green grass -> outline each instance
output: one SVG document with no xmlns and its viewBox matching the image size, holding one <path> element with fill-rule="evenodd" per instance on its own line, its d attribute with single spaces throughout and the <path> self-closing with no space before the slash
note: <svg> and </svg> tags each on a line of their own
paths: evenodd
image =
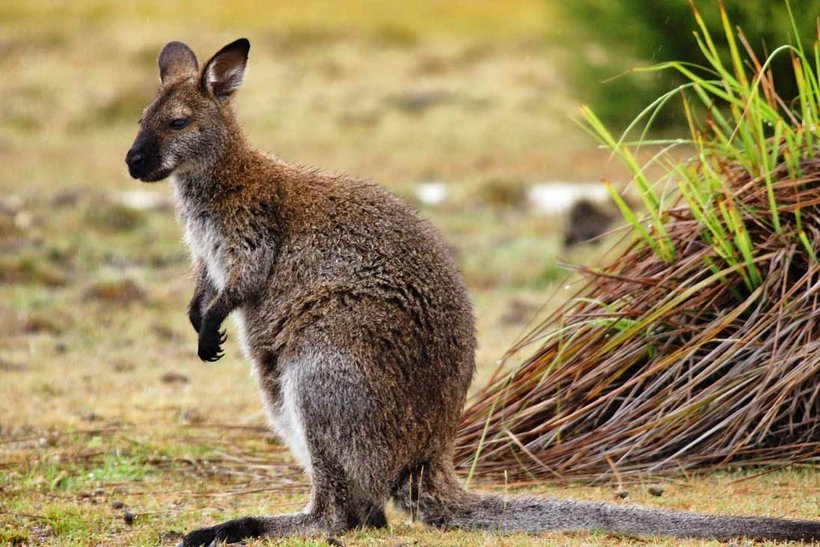
<svg viewBox="0 0 820 547">
<path fill-rule="evenodd" d="M 653 122 L 671 100 L 681 97 L 686 120 L 690 133 L 689 138 L 669 139 L 651 161 L 664 165 L 668 181 L 674 184 L 678 195 L 701 226 L 703 241 L 714 249 L 721 262 L 706 264 L 715 275 L 724 267 L 736 267 L 748 294 L 763 283 L 744 214 L 770 227 L 776 236 L 791 238 L 816 261 L 815 251 L 802 225 L 800 205 L 795 211 L 797 231 L 785 233 L 781 225 L 781 206 L 775 198 L 775 174 L 778 166 L 785 166 L 789 180 L 797 181 L 804 175 L 802 162 L 815 157 L 817 140 L 815 128 L 820 121 L 820 45 L 816 35 L 810 44 L 802 42 L 788 2 L 783 2 L 792 23 L 792 43 L 776 47 L 766 59 L 759 60 L 741 29 L 735 29 L 722 4 L 719 11 L 724 35 L 715 38 L 698 11 L 693 11 L 698 30 L 694 37 L 704 60 L 704 65 L 671 61 L 644 70 L 678 72 L 687 82 L 657 98 L 638 115 L 617 141 L 590 107 L 583 107 L 582 111 L 589 129 L 632 172 L 634 184 L 648 213 L 648 219 L 635 211 L 610 187 L 613 198 L 638 237 L 664 261 L 672 261 L 677 251 L 668 235 L 664 213 L 673 203 L 663 203 L 646 175 L 647 165 L 641 162 L 631 150 L 659 144 L 647 137 Z M 731 187 L 737 168 L 752 179 L 758 179 L 766 186 L 768 211 L 739 211 Z M 771 66 L 783 57 L 791 58 L 792 71 L 789 77 L 796 83 L 797 97 L 779 97 Z M 667 154 L 670 148 L 686 144 L 695 150 L 690 161 L 681 161 Z M 728 67 L 719 48 L 728 50 L 731 62 Z M 640 137 L 633 139 L 633 131 L 642 125 Z"/>
<path fill-rule="evenodd" d="M 298 510 L 307 499 L 307 482 L 292 466 L 292 459 L 280 446 L 264 441 L 259 432 L 225 427 L 170 427 L 164 423 L 89 429 L 87 434 L 57 435 L 50 438 L 6 442 L 0 486 L 5 496 L 0 511 L 0 538 L 9 543 L 24 538 L 42 545 L 92 545 L 97 543 L 138 545 L 175 544 L 181 530 L 245 514 L 263 514 Z M 750 473 L 730 472 L 660 481 L 664 488 L 662 497 L 650 495 L 648 486 L 659 483 L 649 479 L 624 485 L 630 496 L 626 502 L 658 507 L 741 514 L 812 516 L 818 500 L 804 493 L 818 490 L 818 476 L 810 469 L 796 468 L 753 478 Z M 340 537 L 348 545 L 392 545 L 405 542 L 454 546 L 482 544 L 518 545 L 543 544 L 582 545 L 592 543 L 604 545 L 641 544 L 633 539 L 596 534 L 545 534 L 538 538 L 520 534 L 504 535 L 456 531 L 448 532 L 426 529 L 391 509 L 391 526 L 388 530 L 351 532 Z M 516 495 L 532 494 L 616 501 L 612 485 L 549 484 L 524 489 L 519 486 L 484 485 L 478 487 Z M 655 545 L 718 545 L 718 542 L 653 541 Z M 295 539 L 276 543 L 295 546 L 323 544 L 320 540 Z M 136 518 L 129 524 L 123 519 L 128 510 Z"/>
</svg>

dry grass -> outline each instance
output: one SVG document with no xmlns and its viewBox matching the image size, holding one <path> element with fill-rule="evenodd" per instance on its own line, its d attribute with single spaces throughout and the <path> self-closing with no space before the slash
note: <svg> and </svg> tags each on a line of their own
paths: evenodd
<svg viewBox="0 0 820 547">
<path fill-rule="evenodd" d="M 621 475 L 679 472 L 693 468 L 722 468 L 731 463 L 776 466 L 815 461 L 819 453 L 817 405 L 819 357 L 814 344 L 817 337 L 817 285 L 820 267 L 798 243 L 795 211 L 803 208 L 803 226 L 812 241 L 819 241 L 820 171 L 815 160 L 805 162 L 800 179 L 789 179 L 785 165 L 774 173 L 774 192 L 779 206 L 782 235 L 775 234 L 759 213 L 768 209 L 766 185 L 744 173 L 728 183 L 732 201 L 749 227 L 761 283 L 747 290 L 738 267 L 724 267 L 713 247 L 702 243 L 702 227 L 687 206 L 668 209 L 668 239 L 680 253 L 673 262 L 664 262 L 650 247 L 634 244 L 602 270 L 584 270 L 589 280 L 573 299 L 530 334 L 526 342 L 544 344 L 511 373 L 499 376 L 475 398 L 463 421 L 460 440 L 465 467 L 470 467 L 475 446 L 482 443 L 478 472 L 535 478 L 570 476 L 591 479 Z M 708 264 L 722 266 L 710 271 Z"/>
<path fill-rule="evenodd" d="M 629 128 L 617 142 L 589 109 L 586 117 L 591 128 L 629 168 L 647 212 L 643 217 L 613 193 L 636 238 L 622 252 L 599 268 L 581 268 L 588 280 L 575 296 L 532 332 L 527 341 L 541 344 L 531 357 L 505 375 L 498 374 L 466 412 L 461 428 L 459 456 L 466 468 L 532 479 L 569 476 L 593 479 L 723 468 L 729 465 L 783 467 L 793 464 L 816 464 L 820 455 L 820 355 L 817 351 L 820 224 L 820 164 L 815 132 L 820 109 L 820 44 L 782 46 L 762 63 L 721 9 L 732 68 L 721 61 L 714 40 L 696 10 L 694 14 L 702 33 L 696 36 L 708 68 L 696 69 L 682 63 L 666 63 L 689 78 L 689 84 L 658 99 L 629 127 L 638 126 L 642 116 L 654 119 L 666 99 L 681 94 L 691 136 L 663 143 L 689 142 L 695 154 L 682 162 L 660 150 L 653 160 L 668 166 L 665 181 L 674 183 L 676 192 L 664 201 L 658 194 L 630 149 L 648 144 L 643 138 L 627 143 Z M 793 101 L 778 97 L 772 73 L 766 69 L 777 54 L 790 54 L 799 94 Z M 741 56 L 739 43 L 746 45 L 747 58 Z"/>
<path fill-rule="evenodd" d="M 261 428 L 208 424 L 179 426 L 157 425 L 90 425 L 68 433 L 56 431 L 6 437 L 3 442 L 2 482 L 3 503 L 0 509 L 0 543 L 24 542 L 40 545 L 175 545 L 182 530 L 242 514 L 263 514 L 298 510 L 306 501 L 307 485 L 282 447 L 266 440 Z M 691 509 L 713 512 L 805 516 L 816 510 L 816 501 L 798 493 L 818 486 L 812 472 L 797 469 L 753 479 L 741 474 L 726 473 L 646 484 L 629 483 L 627 501 L 616 499 L 612 486 L 587 487 L 555 483 L 527 489 L 514 485 L 480 486 L 499 492 L 556 496 L 629 503 L 666 508 Z M 390 510 L 392 524 L 389 530 L 352 532 L 340 537 L 348 545 L 391 545 L 411 543 L 425 545 L 640 545 L 646 541 L 595 534 L 546 534 L 536 538 L 520 534 L 507 535 L 429 530 Z M 719 545 L 719 541 L 658 541 L 656 545 Z M 274 543 L 285 545 L 324 544 L 317 540 L 291 539 Z M 649 485 L 664 489 L 661 497 L 651 495 Z M 126 521 L 128 512 L 134 519 Z"/>
</svg>

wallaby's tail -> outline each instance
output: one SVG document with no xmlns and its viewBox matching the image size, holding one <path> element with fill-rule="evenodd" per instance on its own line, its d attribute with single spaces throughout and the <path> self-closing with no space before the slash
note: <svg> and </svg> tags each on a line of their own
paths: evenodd
<svg viewBox="0 0 820 547">
<path fill-rule="evenodd" d="M 432 526 L 484 530 L 536 532 L 549 531 L 598 531 L 631 535 L 650 536 L 659 535 L 723 539 L 742 537 L 754 539 L 820 541 L 820 521 L 804 521 L 767 518 L 722 516 L 649 509 L 632 506 L 562 500 L 515 498 L 508 499 L 498 496 L 467 491 L 460 485 L 453 472 L 438 473 L 427 471 L 429 477 L 414 473 L 403 488 L 398 489 L 396 498 L 405 509 L 424 522 Z"/>
</svg>

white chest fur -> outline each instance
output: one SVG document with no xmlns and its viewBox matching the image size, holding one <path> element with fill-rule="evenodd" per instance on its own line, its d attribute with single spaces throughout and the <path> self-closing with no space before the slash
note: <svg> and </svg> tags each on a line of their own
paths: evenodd
<svg viewBox="0 0 820 547">
<path fill-rule="evenodd" d="M 178 181 L 174 180 L 174 185 L 177 201 L 178 215 L 183 225 L 184 231 L 184 240 L 189 249 L 194 260 L 200 260 L 205 268 L 209 278 L 216 288 L 220 290 L 224 289 L 227 282 L 227 273 L 229 268 L 225 242 L 217 224 L 203 207 L 193 203 L 180 192 Z"/>
</svg>

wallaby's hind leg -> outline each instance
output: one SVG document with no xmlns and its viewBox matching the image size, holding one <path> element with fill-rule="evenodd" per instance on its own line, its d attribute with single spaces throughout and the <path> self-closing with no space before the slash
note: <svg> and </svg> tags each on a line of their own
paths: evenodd
<svg viewBox="0 0 820 547">
<path fill-rule="evenodd" d="M 198 529 L 186 535 L 179 547 L 207 547 L 221 543 L 236 543 L 247 539 L 267 536 L 284 535 L 291 533 L 299 533 L 295 530 L 305 531 L 309 528 L 310 514 L 293 514 L 270 517 L 246 517 L 225 522 L 215 526 Z"/>
<path fill-rule="evenodd" d="M 310 500 L 304 513 L 269 517 L 247 517 L 191 532 L 183 541 L 183 547 L 206 546 L 220 542 L 236 542 L 256 537 L 311 536 L 332 536 L 357 527 L 384 527 L 387 523 L 380 497 L 365 489 L 350 470 L 351 462 L 343 459 L 351 453 L 352 432 L 346 432 L 340 436 L 340 423 L 361 422 L 348 416 L 343 420 L 335 416 L 350 412 L 352 405 L 345 399 L 319 399 L 311 393 L 311 389 L 325 388 L 325 392 L 332 393 L 339 388 L 339 381 L 326 377 L 344 366 L 344 361 L 315 358 L 309 359 L 290 357 L 282 360 L 293 365 L 282 373 L 282 412 L 274 418 L 288 422 L 278 429 L 293 433 L 293 438 L 285 438 L 294 451 L 305 451 L 301 455 L 312 479 Z M 363 455 L 355 461 L 361 467 L 367 468 L 362 461 Z"/>
<path fill-rule="evenodd" d="M 186 536 L 181 544 L 182 547 L 205 547 L 223 542 L 228 543 L 240 542 L 246 539 L 264 537 L 335 535 L 358 525 L 347 516 L 355 513 L 349 505 L 346 486 L 336 481 L 331 469 L 322 462 L 315 462 L 310 502 L 304 513 L 264 517 L 246 517 L 193 531 Z"/>
</svg>

